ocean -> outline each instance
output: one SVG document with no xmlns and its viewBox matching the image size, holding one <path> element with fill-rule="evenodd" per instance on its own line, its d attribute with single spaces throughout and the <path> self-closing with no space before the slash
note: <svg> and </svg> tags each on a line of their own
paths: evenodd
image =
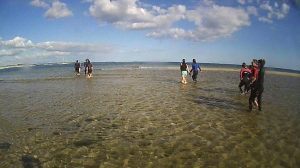
<svg viewBox="0 0 300 168">
<path fill-rule="evenodd" d="M 200 64 L 203 72 L 198 74 L 198 83 L 193 83 L 191 77 L 187 76 L 187 84 L 181 84 L 181 75 L 178 62 L 139 62 L 121 63 L 117 62 L 93 63 L 93 78 L 86 78 L 83 72 L 79 77 L 74 73 L 74 63 L 21 66 L 0 69 L 0 102 L 1 106 L 0 115 L 1 130 L 0 135 L 0 167 L 91 167 L 224 167 L 300 167 L 300 131 L 299 120 L 300 80 L 299 71 L 287 70 L 275 68 L 266 68 L 265 83 L 265 90 L 262 97 L 262 113 L 255 108 L 250 112 L 248 108 L 249 94 L 241 95 L 238 90 L 240 65 L 206 64 Z"/>
</svg>

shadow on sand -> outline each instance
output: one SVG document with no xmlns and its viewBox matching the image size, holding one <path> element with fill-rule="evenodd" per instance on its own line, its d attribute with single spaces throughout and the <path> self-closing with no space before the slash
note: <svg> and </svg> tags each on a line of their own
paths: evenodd
<svg viewBox="0 0 300 168">
<path fill-rule="evenodd" d="M 39 159 L 34 157 L 35 156 L 26 155 L 22 157 L 21 162 L 22 160 L 23 166 L 25 168 L 42 168 L 41 163 Z"/>
<path fill-rule="evenodd" d="M 233 95 L 237 95 L 237 93 L 239 93 L 238 89 L 235 90 L 231 89 L 217 88 L 208 89 L 204 88 L 197 88 L 199 89 L 206 92 L 215 92 L 227 94 Z"/>
<path fill-rule="evenodd" d="M 213 108 L 217 108 L 233 110 L 240 110 L 240 108 L 237 108 L 243 106 L 243 104 L 235 102 L 236 101 L 225 100 L 216 98 L 212 98 L 203 96 L 196 96 L 194 100 L 190 99 L 187 100 L 192 101 L 198 104 L 205 105 L 209 106 Z"/>
</svg>

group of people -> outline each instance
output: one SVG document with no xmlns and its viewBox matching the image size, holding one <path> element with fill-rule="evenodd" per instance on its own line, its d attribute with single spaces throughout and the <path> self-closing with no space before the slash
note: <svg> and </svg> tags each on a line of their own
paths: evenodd
<svg viewBox="0 0 300 168">
<path fill-rule="evenodd" d="M 191 70 L 190 68 L 189 70 L 188 65 L 185 61 L 185 59 L 183 59 L 181 65 L 180 63 L 180 67 L 182 79 L 181 83 L 185 84 L 187 83 L 186 78 L 186 77 L 189 73 L 190 77 L 192 72 L 193 73 L 192 78 L 195 83 L 197 83 L 198 68 L 199 69 L 201 73 L 202 71 L 199 65 L 199 64 L 196 63 L 196 59 L 193 59 L 193 62 Z"/>
<path fill-rule="evenodd" d="M 87 75 L 87 77 L 92 77 L 93 66 L 90 61 L 89 59 L 84 60 L 86 61 L 84 64 L 85 71 L 85 75 Z M 74 66 L 75 68 L 75 72 L 76 70 L 77 75 L 80 75 L 81 69 L 81 63 L 77 60 Z"/>
<path fill-rule="evenodd" d="M 264 66 L 266 62 L 263 58 L 259 60 L 253 59 L 252 63 L 251 64 L 248 70 L 246 62 L 242 64 L 242 68 L 243 67 L 240 72 L 240 82 L 239 86 L 238 86 L 241 93 L 242 94 L 246 94 L 250 92 L 249 103 L 249 110 L 252 110 L 252 105 L 253 103 L 257 105 L 260 112 L 262 109 L 261 101 L 262 97 L 262 94 L 264 90 L 264 77 L 265 71 Z M 244 92 L 242 89 L 243 85 L 244 87 Z M 257 97 L 257 102 L 256 100 Z"/>
<path fill-rule="evenodd" d="M 245 94 L 250 93 L 249 102 L 249 110 L 252 110 L 252 105 L 253 103 L 257 106 L 260 112 L 262 110 L 262 106 L 261 102 L 262 98 L 262 94 L 264 90 L 264 77 L 265 71 L 264 66 L 266 62 L 263 58 L 259 60 L 253 59 L 252 63 L 251 64 L 248 70 L 246 62 L 242 64 L 242 68 L 243 67 L 240 72 L 240 83 L 238 87 L 239 87 L 241 94 Z M 193 73 L 192 78 L 195 83 L 197 83 L 198 68 L 199 69 L 201 73 L 202 71 L 200 67 L 199 64 L 196 63 L 196 59 L 193 59 L 192 69 L 188 69 L 188 65 L 185 61 L 185 59 L 183 59 L 181 64 L 180 65 L 181 74 L 182 78 L 182 83 L 185 84 L 187 83 L 186 78 L 187 75 Z M 244 87 L 244 92 L 242 89 L 243 85 Z"/>
<path fill-rule="evenodd" d="M 250 93 L 249 102 L 249 110 L 252 110 L 252 104 L 255 103 L 259 110 L 261 112 L 262 108 L 261 104 L 262 94 L 264 90 L 264 78 L 265 70 L 264 68 L 265 62 L 264 58 L 259 60 L 253 59 L 252 63 L 251 64 L 248 70 L 247 65 L 245 62 L 242 64 L 242 68 L 240 72 L 240 82 L 239 86 L 238 86 L 241 93 L 241 94 L 245 94 Z M 182 80 L 181 82 L 184 84 L 187 84 L 186 77 L 189 73 L 190 77 L 192 72 L 193 73 L 192 78 L 195 83 L 197 83 L 197 80 L 198 70 L 202 71 L 199 65 L 199 64 L 196 63 L 196 59 L 193 59 L 192 67 L 193 68 L 189 69 L 188 65 L 185 61 L 185 59 L 183 59 L 181 64 L 180 65 Z M 93 66 L 88 58 L 87 60 L 86 58 L 86 62 L 84 63 L 85 73 L 88 77 L 92 77 Z M 74 66 L 76 71 L 77 75 L 80 75 L 81 67 L 81 63 L 77 60 Z M 244 87 L 244 92 L 242 89 L 243 85 Z M 256 100 L 257 97 L 257 102 Z"/>
</svg>

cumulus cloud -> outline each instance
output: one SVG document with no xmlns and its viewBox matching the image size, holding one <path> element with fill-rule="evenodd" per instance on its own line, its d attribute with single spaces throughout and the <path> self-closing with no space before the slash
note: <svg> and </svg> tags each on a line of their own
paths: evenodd
<svg viewBox="0 0 300 168">
<path fill-rule="evenodd" d="M 73 16 L 73 15 L 72 11 L 69 11 L 66 4 L 58 1 L 54 1 L 52 4 L 52 6 L 44 15 L 48 20 L 57 19 L 67 17 Z"/>
<path fill-rule="evenodd" d="M 62 42 L 44 42 L 36 44 L 36 48 L 38 48 L 44 50 L 50 51 L 69 52 L 89 52 L 106 53 L 112 52 L 114 51 L 114 47 L 112 45 L 104 44 L 90 44 L 80 43 Z"/>
<path fill-rule="evenodd" d="M 3 56 L 14 56 L 20 54 L 20 53 L 25 51 L 25 49 L 12 49 L 10 50 L 0 50 L 0 57 Z"/>
<path fill-rule="evenodd" d="M 282 10 L 283 14 L 287 15 L 289 11 L 290 7 L 285 3 L 283 3 L 282 8 Z"/>
<path fill-rule="evenodd" d="M 184 14 L 186 10 L 186 7 L 182 5 L 175 5 L 170 7 L 166 10 L 159 7 L 154 6 L 152 11 L 148 11 L 147 9 L 139 7 L 138 0 L 117 0 L 113 1 L 101 0 L 95 0 L 93 5 L 89 9 L 90 15 L 96 19 L 101 23 L 111 23 L 115 24 L 119 28 L 126 30 L 137 30 L 150 29 L 167 28 L 171 26 L 175 22 L 180 20 L 184 18 Z"/>
<path fill-rule="evenodd" d="M 267 2 L 265 3 L 261 5 L 260 4 L 260 8 L 266 10 L 273 11 L 272 5 L 271 7 L 269 4 L 269 2 Z"/>
<path fill-rule="evenodd" d="M 154 11 L 155 11 L 159 14 L 164 14 L 168 11 L 167 10 L 159 8 L 161 7 L 154 6 L 152 7 Z"/>
<path fill-rule="evenodd" d="M 248 3 L 252 3 L 254 1 L 252 0 L 247 0 L 249 1 L 243 0 L 237 0 L 237 2 L 244 5 L 248 2 Z"/>
<path fill-rule="evenodd" d="M 258 16 L 258 12 L 256 7 L 252 6 L 248 6 L 247 8 L 247 12 L 250 14 L 253 14 L 254 16 Z"/>
<path fill-rule="evenodd" d="M 52 52 L 47 52 L 37 53 L 31 56 L 26 56 L 28 57 L 35 58 L 39 57 L 38 58 L 48 57 L 55 56 L 68 56 L 72 54 L 69 52 L 62 52 L 58 51 L 54 51 Z"/>
<path fill-rule="evenodd" d="M 267 22 L 272 24 L 273 22 L 273 21 L 265 17 L 259 17 L 258 20 L 263 22 Z"/>
<path fill-rule="evenodd" d="M 61 42 L 42 42 L 35 45 L 31 41 L 21 37 L 17 37 L 11 40 L 3 41 L 0 36 L 0 57 L 10 56 L 14 56 L 14 60 L 20 60 L 16 63 L 30 63 L 35 57 L 40 59 L 48 57 L 62 57 L 66 56 L 71 57 L 82 57 L 99 55 L 103 54 L 112 53 L 116 51 L 116 46 L 109 44 L 95 44 L 83 43 Z"/>
<path fill-rule="evenodd" d="M 14 39 L 6 41 L 2 41 L 2 38 L 0 38 L 0 46 L 3 46 L 11 48 L 24 48 L 33 47 L 34 45 L 29 39 L 26 43 L 26 39 L 21 37 L 17 37 L 19 36 L 15 37 Z"/>
<path fill-rule="evenodd" d="M 239 3 L 244 5 L 245 3 L 246 5 L 246 0 L 237 0 L 238 3 L 239 1 Z"/>
<path fill-rule="evenodd" d="M 204 0 L 202 1 L 204 5 L 209 6 L 213 5 L 215 3 L 211 0 Z"/>
<path fill-rule="evenodd" d="M 84 0 L 81 2 L 93 2 L 95 0 Z"/>
<path fill-rule="evenodd" d="M 45 8 L 49 8 L 50 7 L 46 2 L 37 0 L 34 0 L 29 3 L 29 4 L 33 6 Z"/>
<path fill-rule="evenodd" d="M 265 4 L 260 5 L 261 10 L 262 9 L 270 11 L 269 12 L 267 16 L 268 16 L 268 19 L 264 17 L 260 17 L 259 20 L 260 21 L 264 22 L 273 23 L 273 21 L 271 20 L 274 16 L 278 19 L 282 19 L 288 14 L 290 7 L 290 6 L 285 3 L 282 4 L 282 7 L 280 11 L 278 3 L 275 2 L 274 4 L 274 8 L 268 4 L 270 3 L 268 2 L 263 3 Z"/>
<path fill-rule="evenodd" d="M 213 41 L 220 37 L 226 37 L 231 36 L 233 32 L 237 31 L 243 26 L 250 26 L 249 15 L 245 10 L 240 8 L 224 7 L 214 5 L 208 8 L 204 7 L 199 7 L 195 10 L 191 10 L 186 12 L 186 16 L 188 20 L 195 23 L 199 27 L 194 30 L 189 30 L 187 31 L 183 29 L 179 28 L 175 28 L 167 30 L 157 30 L 146 35 L 146 37 L 150 37 L 160 39 L 166 38 L 170 38 L 178 40 L 187 40 L 196 42 Z"/>
</svg>

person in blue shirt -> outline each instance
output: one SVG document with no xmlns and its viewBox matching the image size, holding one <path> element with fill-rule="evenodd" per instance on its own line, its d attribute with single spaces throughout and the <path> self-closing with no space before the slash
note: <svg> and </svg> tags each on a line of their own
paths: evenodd
<svg viewBox="0 0 300 168">
<path fill-rule="evenodd" d="M 201 73 L 202 71 L 199 65 L 199 64 L 196 63 L 196 59 L 193 59 L 192 70 L 191 68 L 190 72 L 193 72 L 192 78 L 195 83 L 197 83 L 197 81 L 198 69 L 199 69 Z"/>
</svg>

